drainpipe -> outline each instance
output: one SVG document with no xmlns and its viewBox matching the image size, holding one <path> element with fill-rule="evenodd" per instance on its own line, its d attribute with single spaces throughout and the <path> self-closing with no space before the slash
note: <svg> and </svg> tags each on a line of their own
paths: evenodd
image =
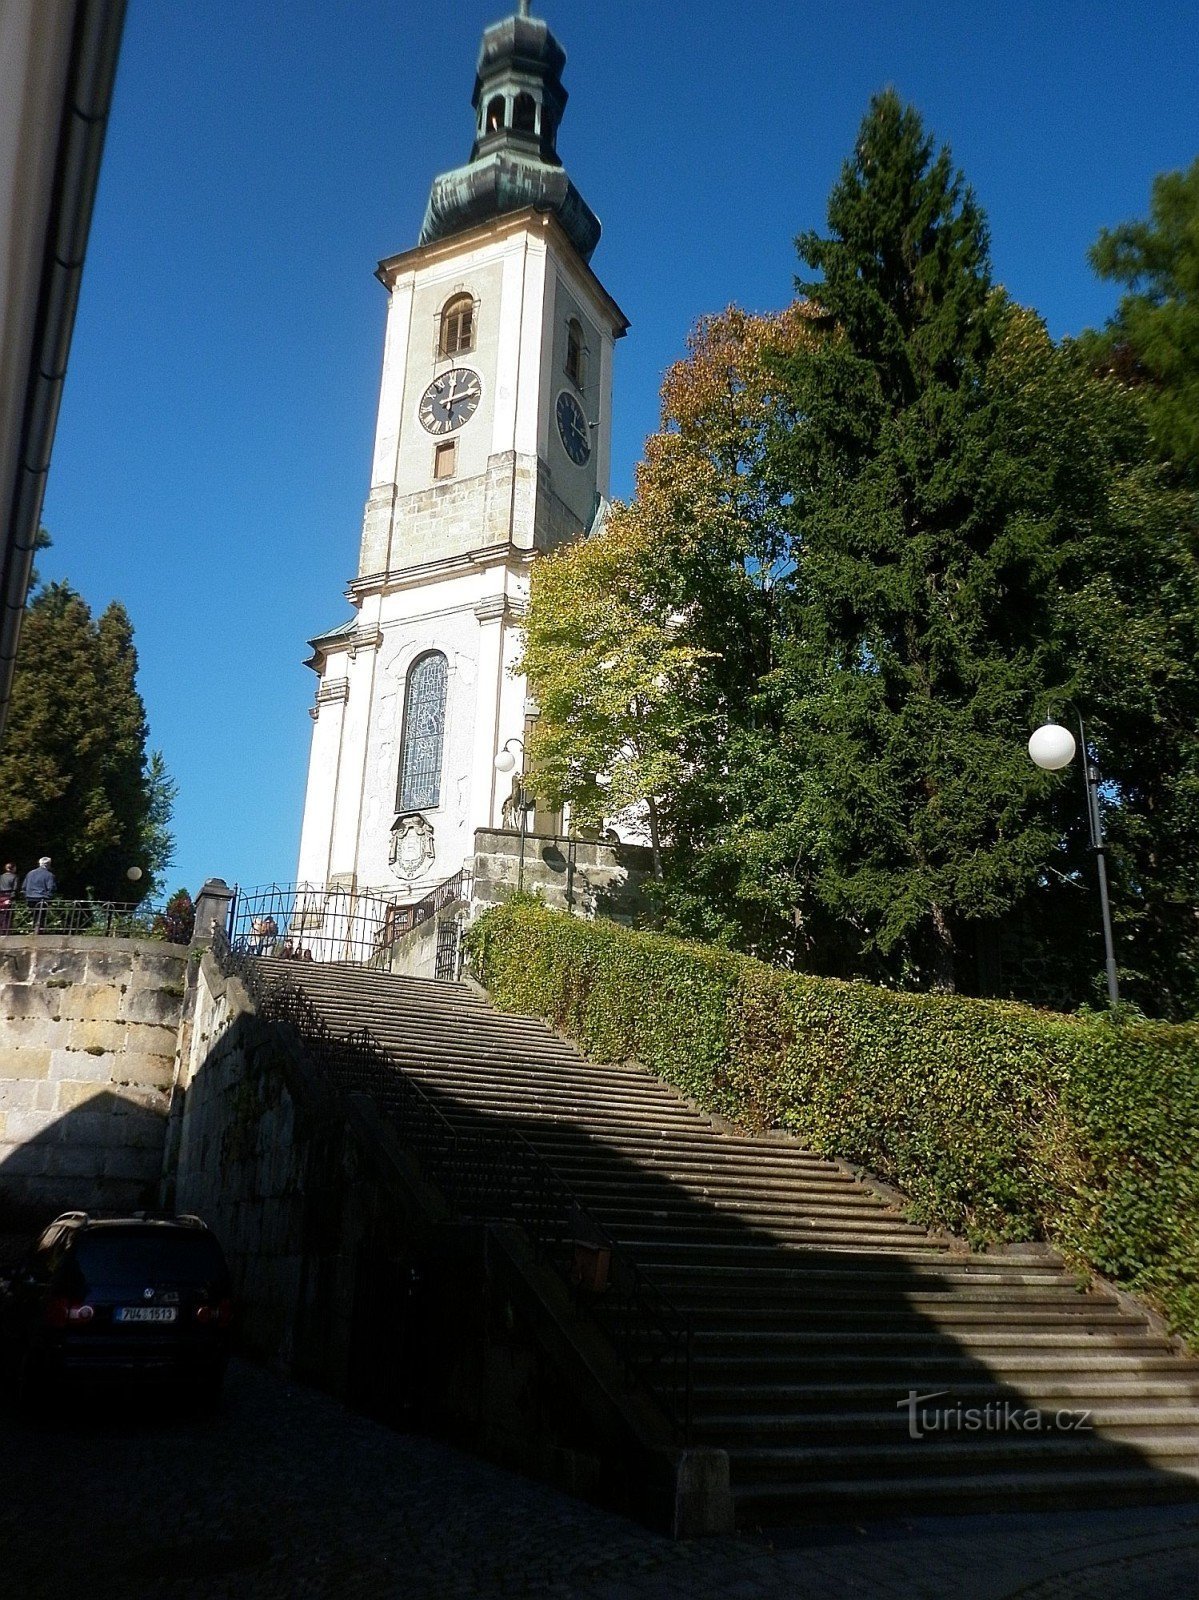
<svg viewBox="0 0 1199 1600">
<path fill-rule="evenodd" d="M 21 622 L 28 592 L 47 475 L 75 315 L 127 0 L 77 0 L 61 111 L 57 149 L 26 386 L 21 415 L 15 478 L 10 504 L 0 507 L 5 520 L 0 558 L 0 738 L 6 721 Z"/>
</svg>

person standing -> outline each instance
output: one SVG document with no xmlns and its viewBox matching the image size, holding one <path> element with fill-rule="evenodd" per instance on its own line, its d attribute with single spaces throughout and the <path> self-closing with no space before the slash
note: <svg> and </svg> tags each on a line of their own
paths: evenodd
<svg viewBox="0 0 1199 1600">
<path fill-rule="evenodd" d="M 10 862 L 5 865 L 4 870 L 0 875 L 0 935 L 11 933 L 12 919 L 12 906 L 18 890 L 19 880 L 15 864 Z"/>
<path fill-rule="evenodd" d="M 50 870 L 52 858 L 45 856 L 39 858 L 38 866 L 26 875 L 23 886 L 23 892 L 33 918 L 32 933 L 37 934 L 42 931 L 47 908 L 57 889 L 55 877 Z"/>
</svg>

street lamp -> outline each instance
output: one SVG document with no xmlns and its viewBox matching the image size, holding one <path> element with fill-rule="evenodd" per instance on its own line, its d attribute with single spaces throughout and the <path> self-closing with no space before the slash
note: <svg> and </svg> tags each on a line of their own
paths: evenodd
<svg viewBox="0 0 1199 1600">
<path fill-rule="evenodd" d="M 1104 840 L 1098 794 L 1100 782 L 1099 769 L 1088 753 L 1082 714 L 1073 708 L 1078 719 L 1079 736 L 1077 742 L 1069 729 L 1049 719 L 1030 736 L 1027 750 L 1035 765 L 1045 771 L 1059 771 L 1069 765 L 1078 749 L 1082 751 L 1085 802 L 1091 846 L 1096 860 L 1105 947 L 1107 984 L 1110 1004 L 1115 1007 L 1119 1002 L 1118 981 L 1109 901 Z"/>
<path fill-rule="evenodd" d="M 518 774 L 515 795 L 519 818 L 518 894 L 523 891 L 525 844 L 527 821 L 526 798 L 522 771 Z M 494 759 L 494 768 L 503 775 L 513 774 L 518 764 L 517 758 L 510 748 L 514 745 L 519 746 L 522 758 L 525 750 L 523 740 L 516 737 L 507 740 Z"/>
</svg>

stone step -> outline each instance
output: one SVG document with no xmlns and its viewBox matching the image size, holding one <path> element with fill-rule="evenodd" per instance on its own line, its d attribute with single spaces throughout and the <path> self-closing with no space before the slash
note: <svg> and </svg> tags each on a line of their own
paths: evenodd
<svg viewBox="0 0 1199 1600">
<path fill-rule="evenodd" d="M 1188 1438 L 1199 1466 L 1199 1401 L 1189 1403 L 1177 1396 L 1122 1404 L 1083 1404 L 1078 1396 L 1030 1396 L 979 1390 L 968 1396 L 956 1391 L 944 1401 L 954 1419 L 961 1406 L 961 1422 L 954 1421 L 946 1437 L 972 1439 L 993 1423 L 998 1430 L 1005 1415 L 1037 1414 L 1048 1433 L 1075 1432 L 1119 1443 L 1144 1443 L 1147 1449 L 1159 1438 L 1174 1448 L 1180 1438 Z M 702 1413 L 693 1427 L 695 1441 L 749 1448 L 767 1444 L 784 1448 L 822 1446 L 826 1441 L 844 1445 L 908 1440 L 912 1423 L 903 1398 L 889 1409 L 876 1411 L 845 1409 L 806 1412 Z"/>
<path fill-rule="evenodd" d="M 1047 1471 L 1028 1476 L 1018 1472 L 975 1475 L 962 1471 L 944 1472 L 941 1465 L 925 1462 L 925 1471 L 911 1476 L 873 1479 L 866 1475 L 847 1481 L 816 1484 L 784 1480 L 770 1483 L 731 1484 L 738 1526 L 746 1528 L 808 1523 L 814 1520 L 849 1518 L 864 1520 L 898 1514 L 928 1512 L 966 1514 L 1021 1509 L 1058 1510 L 1172 1503 L 1196 1499 L 1195 1479 L 1173 1472 L 1155 1472 L 1142 1465 L 1077 1472 Z"/>
<path fill-rule="evenodd" d="M 859 1320 L 856 1331 L 863 1335 L 899 1333 L 901 1323 L 907 1331 L 944 1328 L 943 1312 L 997 1333 L 1007 1326 L 1035 1331 L 1035 1325 L 1070 1328 L 1075 1325 L 1147 1331 L 1148 1323 L 1127 1315 L 1114 1300 L 1105 1301 L 1076 1295 L 1073 1300 L 1015 1299 L 1016 1291 L 1009 1291 L 1013 1298 L 990 1297 L 971 1300 L 954 1294 L 889 1305 L 866 1297 L 855 1303 L 838 1298 L 778 1316 L 751 1309 L 735 1321 L 728 1309 L 715 1316 L 682 1304 L 672 1295 L 672 1304 L 689 1315 L 696 1350 L 755 1348 L 767 1351 L 790 1347 L 797 1338 L 824 1336 L 864 1313 L 870 1320 Z M 1031 1290 L 1029 1296 L 1039 1296 L 1041 1291 Z"/>
<path fill-rule="evenodd" d="M 842 1197 L 851 1203 L 878 1203 L 880 1197 L 844 1174 L 822 1168 L 777 1173 L 743 1170 L 708 1156 L 695 1160 L 641 1162 L 633 1167 L 607 1143 L 580 1135 L 575 1148 L 566 1146 L 560 1137 L 538 1136 L 543 1154 L 563 1176 L 617 1198 L 627 1195 L 630 1205 L 641 1195 L 652 1196 L 668 1192 L 718 1199 L 730 1198 L 775 1203 L 794 1193 Z"/>
<path fill-rule="evenodd" d="M 651 1105 L 647 1098 L 631 1099 L 625 1090 L 588 1085 L 557 1088 L 552 1083 L 512 1087 L 497 1076 L 454 1076 L 424 1062 L 414 1065 L 410 1076 L 440 1096 L 450 1097 L 501 1115 L 551 1112 L 579 1127 L 600 1119 L 619 1123 L 642 1118 L 660 1128 L 675 1127 L 684 1132 L 705 1131 L 694 1113 L 670 1100 Z"/>
<path fill-rule="evenodd" d="M 762 1176 L 770 1172 L 821 1175 L 841 1178 L 850 1183 L 856 1182 L 852 1175 L 834 1161 L 799 1147 L 792 1153 L 781 1152 L 775 1140 L 755 1142 L 748 1138 L 727 1133 L 713 1124 L 705 1124 L 700 1113 L 694 1113 L 699 1124 L 690 1139 L 676 1134 L 662 1134 L 650 1126 L 630 1126 L 623 1142 L 628 1148 L 636 1150 L 651 1173 L 661 1162 L 682 1161 L 688 1166 L 693 1162 L 712 1162 L 721 1171 L 740 1171 Z M 579 1141 L 572 1129 L 563 1129 L 558 1137 L 566 1148 Z"/>
<path fill-rule="evenodd" d="M 835 1215 L 850 1219 L 857 1217 L 880 1217 L 910 1226 L 903 1215 L 872 1195 L 860 1193 L 841 1194 L 821 1187 L 792 1186 L 776 1195 L 754 1195 L 732 1190 L 717 1194 L 689 1191 L 661 1182 L 651 1186 L 637 1185 L 631 1172 L 627 1198 L 614 1193 L 618 1182 L 595 1183 L 576 1173 L 564 1173 L 556 1163 L 546 1161 L 561 1178 L 581 1194 L 587 1194 L 590 1208 L 617 1219 L 625 1226 L 659 1227 L 706 1218 L 716 1226 L 738 1221 L 747 1232 L 806 1215 Z"/>
<path fill-rule="evenodd" d="M 575 1190 L 594 1214 L 602 1218 L 614 1234 L 634 1234 L 645 1240 L 677 1239 L 686 1242 L 700 1235 L 715 1240 L 769 1243 L 774 1240 L 790 1241 L 804 1238 L 813 1226 L 835 1225 L 857 1228 L 900 1220 L 880 1206 L 843 1207 L 835 1202 L 798 1200 L 785 1211 L 750 1218 L 732 1208 L 693 1207 L 690 1211 L 679 1207 L 667 1216 L 640 1208 L 620 1208 L 596 1199 L 584 1186 L 575 1185 Z"/>
<path fill-rule="evenodd" d="M 763 1353 L 706 1357 L 701 1351 L 693 1355 L 692 1366 L 698 1385 L 750 1388 L 764 1382 L 776 1387 L 803 1387 L 823 1381 L 844 1382 L 851 1378 L 895 1382 L 898 1393 L 905 1393 L 917 1376 L 922 1386 L 941 1381 L 949 1384 L 983 1372 L 997 1381 L 1022 1384 L 1027 1377 L 1039 1374 L 1184 1375 L 1192 1365 L 1174 1356 L 1125 1351 L 1112 1347 L 1083 1350 L 1050 1350 L 1036 1346 L 988 1351 L 985 1361 L 963 1348 L 923 1355 L 916 1361 L 907 1353 L 872 1353 L 859 1350 L 847 1340 L 842 1354 L 826 1355 L 796 1352 L 793 1356 Z"/>
<path fill-rule="evenodd" d="M 695 1411 L 707 1427 L 723 1415 L 739 1418 L 747 1426 L 754 1426 L 762 1417 L 806 1418 L 813 1414 L 846 1415 L 860 1411 L 883 1410 L 896 1414 L 912 1388 L 928 1393 L 923 1381 L 898 1389 L 894 1383 L 867 1383 L 860 1381 L 834 1382 L 744 1385 L 701 1382 L 694 1389 Z M 1199 1380 L 1169 1376 L 1147 1377 L 1142 1373 L 1104 1374 L 1081 1372 L 1064 1374 L 1024 1373 L 1018 1387 L 990 1375 L 954 1380 L 949 1397 L 955 1405 L 985 1403 L 999 1395 L 1009 1399 L 1016 1395 L 1032 1406 L 1143 1406 L 1155 1401 L 1189 1407 L 1199 1405 Z"/>
<path fill-rule="evenodd" d="M 1013 1270 L 983 1271 L 971 1262 L 949 1255 L 934 1263 L 887 1257 L 885 1268 L 873 1257 L 859 1263 L 856 1257 L 843 1255 L 844 1267 L 824 1263 L 817 1252 L 809 1252 L 814 1264 L 782 1282 L 758 1286 L 752 1305 L 747 1306 L 744 1290 L 740 1286 L 705 1283 L 701 1285 L 676 1284 L 671 1296 L 681 1305 L 701 1304 L 717 1316 L 722 1308 L 740 1319 L 742 1315 L 785 1315 L 794 1308 L 808 1305 L 814 1296 L 870 1293 L 885 1301 L 911 1293 L 936 1293 L 972 1289 L 1000 1292 L 1007 1288 L 1042 1288 L 1071 1293 L 1079 1293 L 1075 1279 L 1051 1270 L 1041 1273 Z"/>
<path fill-rule="evenodd" d="M 729 1450 L 730 1468 L 736 1481 L 743 1484 L 781 1479 L 812 1483 L 910 1475 L 914 1469 L 941 1473 L 951 1466 L 966 1474 L 1017 1470 L 1027 1475 L 1071 1469 L 1077 1472 L 1152 1462 L 1160 1468 L 1194 1476 L 1199 1489 L 1199 1455 L 1194 1434 L 1186 1430 L 1175 1434 L 1165 1430 L 1135 1447 L 1094 1434 L 999 1433 L 966 1437 L 933 1433 L 892 1443 L 879 1442 L 806 1446 L 734 1446 Z"/>
<path fill-rule="evenodd" d="M 643 1113 L 625 1102 L 579 1096 L 564 1117 L 566 1125 L 610 1140 L 616 1150 L 636 1144 L 647 1136 L 641 1130 L 647 1126 L 659 1140 L 671 1136 L 701 1138 L 708 1132 L 687 1109 L 672 1104 Z M 442 1084 L 435 1074 L 426 1073 L 417 1075 L 423 1087 L 436 1093 L 438 1098 L 516 1122 L 529 1118 L 545 1121 L 546 1113 L 532 1095 L 510 1095 L 492 1086 L 465 1084 Z"/>
<path fill-rule="evenodd" d="M 990 1351 L 1063 1351 L 1089 1356 L 1097 1350 L 1138 1351 L 1145 1354 L 1169 1355 L 1182 1372 L 1192 1372 L 1199 1380 L 1199 1367 L 1192 1362 L 1180 1361 L 1167 1340 L 1154 1334 L 1145 1323 L 1130 1318 L 1126 1324 L 1112 1324 L 1097 1330 L 1070 1320 L 1051 1327 L 995 1327 L 992 1323 L 948 1332 L 928 1325 L 906 1329 L 855 1329 L 851 1349 L 858 1357 L 895 1354 L 919 1360 L 927 1353 L 975 1354 L 987 1361 Z M 847 1343 L 843 1331 L 835 1328 L 812 1329 L 794 1328 L 789 1332 L 790 1346 L 798 1354 L 847 1358 Z M 701 1319 L 688 1315 L 695 1347 L 699 1349 L 705 1325 Z M 673 1295 L 670 1302 L 678 1309 L 687 1312 Z"/>
<path fill-rule="evenodd" d="M 648 1234 L 624 1233 L 617 1236 L 629 1251 L 647 1263 L 715 1267 L 721 1265 L 741 1266 L 771 1263 L 800 1247 L 751 1237 L 735 1244 L 719 1241 L 687 1240 L 677 1237 L 660 1239 Z M 804 1229 L 804 1238 L 811 1245 L 837 1244 L 877 1248 L 881 1245 L 923 1247 L 926 1238 L 918 1229 L 884 1217 L 847 1220 L 843 1227 L 831 1221 L 817 1225 L 814 1221 Z"/>
<path fill-rule="evenodd" d="M 1058 1305 L 997 1307 L 961 1304 L 948 1300 L 941 1305 L 920 1310 L 850 1307 L 834 1304 L 812 1309 L 791 1329 L 738 1330 L 730 1333 L 709 1333 L 701 1328 L 692 1333 L 697 1360 L 724 1355 L 739 1357 L 743 1351 L 756 1351 L 763 1359 L 790 1358 L 796 1349 L 793 1340 L 797 1332 L 837 1331 L 851 1344 L 855 1333 L 873 1330 L 929 1330 L 968 1337 L 972 1329 L 1056 1329 L 1075 1326 L 1096 1333 L 1129 1327 L 1130 1321 L 1119 1308 L 1066 1308 Z"/>
</svg>

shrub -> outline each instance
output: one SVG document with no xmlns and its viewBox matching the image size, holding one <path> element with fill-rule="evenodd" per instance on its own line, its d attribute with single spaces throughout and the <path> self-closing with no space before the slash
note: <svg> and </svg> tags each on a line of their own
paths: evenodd
<svg viewBox="0 0 1199 1600">
<path fill-rule="evenodd" d="M 1048 1014 L 1011 1003 L 887 991 L 867 985 L 792 974 L 735 953 L 570 917 L 516 897 L 482 916 L 467 936 L 473 967 L 499 1007 L 541 1016 L 600 1060 L 635 1059 L 708 1109 L 751 1129 L 786 1127 L 814 1151 L 869 1168 L 906 1191 L 914 1220 L 964 1233 L 974 1241 L 1042 1239 L 1159 1304 L 1188 1338 L 1199 1341 L 1199 1027 Z"/>
</svg>

